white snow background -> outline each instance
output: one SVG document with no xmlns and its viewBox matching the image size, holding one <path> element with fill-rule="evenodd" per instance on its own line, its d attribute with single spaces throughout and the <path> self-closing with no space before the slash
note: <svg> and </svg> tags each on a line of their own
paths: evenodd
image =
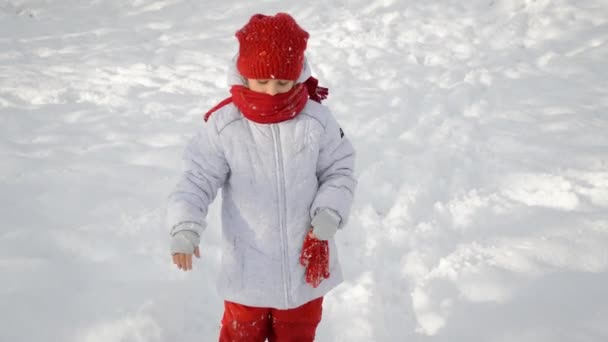
<svg viewBox="0 0 608 342">
<path fill-rule="evenodd" d="M 346 282 L 327 296 L 317 341 L 569 341 L 608 341 L 608 0 L 276 1 L 107 0 L 0 0 L 0 341 L 85 341 L 217 341 L 223 305 L 214 288 L 220 255 L 219 199 L 214 203 L 193 273 L 176 270 L 168 254 L 168 228 L 163 225 L 166 198 L 178 178 L 182 149 L 208 109 L 228 95 L 224 72 L 238 45 L 234 33 L 255 13 L 290 12 L 310 34 L 308 57 L 321 84 L 330 87 L 329 106 L 358 150 L 357 173 L 360 182 L 349 226 L 337 235 Z"/>
</svg>

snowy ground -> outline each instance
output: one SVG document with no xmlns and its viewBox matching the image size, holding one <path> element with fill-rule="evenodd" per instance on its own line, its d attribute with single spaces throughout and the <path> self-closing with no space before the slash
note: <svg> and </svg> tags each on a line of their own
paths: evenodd
<svg viewBox="0 0 608 342">
<path fill-rule="evenodd" d="M 205 111 L 227 95 L 224 72 L 237 47 L 234 32 L 254 13 L 291 12 L 311 34 L 309 58 L 322 85 L 330 87 L 329 104 L 357 149 L 359 186 L 350 226 L 337 237 L 347 281 L 327 297 L 318 341 L 608 341 L 608 5 L 606 0 L 274 1 L 236 1 L 154 0 L 0 0 L 0 341 L 216 341 L 223 303 L 214 290 L 219 257 L 218 205 L 213 208 L 202 244 L 202 259 L 189 274 L 175 270 L 168 255 L 167 227 L 162 226 L 166 197 L 176 180 L 181 152 Z"/>
</svg>

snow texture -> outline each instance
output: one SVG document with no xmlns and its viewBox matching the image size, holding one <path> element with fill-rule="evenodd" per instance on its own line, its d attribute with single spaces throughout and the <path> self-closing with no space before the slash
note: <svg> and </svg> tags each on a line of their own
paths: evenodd
<svg viewBox="0 0 608 342">
<path fill-rule="evenodd" d="M 234 33 L 255 13 L 290 12 L 311 35 L 307 56 L 321 85 L 330 87 L 329 105 L 358 151 L 357 174 L 360 182 L 350 222 L 337 236 L 346 282 L 327 296 L 317 341 L 478 341 L 501 342 L 576 341 L 608 341 L 608 100 L 608 4 L 605 0 L 281 1 L 95 0 L 0 0 L 0 218 L 0 341 L 216 341 L 223 304 L 214 287 L 220 258 L 219 201 L 212 206 L 194 272 L 184 273 L 173 267 L 168 252 L 168 228 L 162 225 L 166 198 L 178 177 L 181 151 L 208 109 L 227 96 L 225 69 L 237 49 Z"/>
</svg>

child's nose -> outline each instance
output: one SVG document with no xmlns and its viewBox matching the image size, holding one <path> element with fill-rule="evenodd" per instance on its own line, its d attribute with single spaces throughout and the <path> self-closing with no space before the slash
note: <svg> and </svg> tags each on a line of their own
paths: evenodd
<svg viewBox="0 0 608 342">
<path fill-rule="evenodd" d="M 277 85 L 273 84 L 269 84 L 266 90 L 266 93 L 273 96 L 279 93 L 279 90 Z"/>
</svg>

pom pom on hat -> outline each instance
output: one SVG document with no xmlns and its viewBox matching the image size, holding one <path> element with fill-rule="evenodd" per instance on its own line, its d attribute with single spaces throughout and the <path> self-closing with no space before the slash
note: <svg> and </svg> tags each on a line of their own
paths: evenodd
<svg viewBox="0 0 608 342">
<path fill-rule="evenodd" d="M 239 55 L 237 61 L 237 68 L 242 77 L 254 79 L 273 79 L 296 80 L 302 71 L 304 60 L 304 52 L 306 48 L 309 34 L 301 28 L 289 14 L 279 13 L 274 16 L 268 16 L 260 14 L 253 15 L 246 25 L 236 32 L 236 36 L 239 42 Z"/>
</svg>

